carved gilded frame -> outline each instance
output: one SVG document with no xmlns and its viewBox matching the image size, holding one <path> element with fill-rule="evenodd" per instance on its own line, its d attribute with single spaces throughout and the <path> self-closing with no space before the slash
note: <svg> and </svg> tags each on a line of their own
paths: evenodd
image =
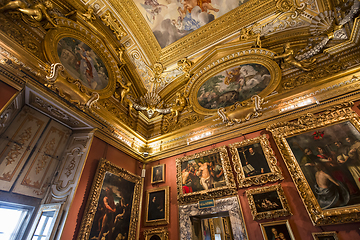
<svg viewBox="0 0 360 240">
<path fill-rule="evenodd" d="M 177 185 L 178 201 L 180 204 L 184 204 L 198 201 L 208 199 L 232 195 L 236 194 L 236 186 L 230 163 L 227 150 L 225 146 L 220 147 L 198 153 L 180 158 L 176 158 L 177 180 Z M 224 175 L 225 186 L 216 187 L 205 190 L 202 190 L 194 192 L 184 193 L 183 191 L 182 176 L 182 164 L 190 161 L 208 156 L 214 154 L 219 154 L 221 162 Z"/>
<path fill-rule="evenodd" d="M 137 239 L 138 232 L 137 229 L 139 218 L 140 210 L 139 212 L 140 205 L 142 184 L 141 177 L 134 174 L 122 168 L 118 167 L 112 163 L 107 160 L 102 158 L 99 163 L 93 182 L 88 199 L 86 206 L 81 224 L 80 229 L 77 240 L 89 240 L 92 227 L 95 223 L 94 222 L 95 215 L 98 208 L 98 204 L 106 173 L 110 173 L 115 175 L 129 182 L 134 183 L 133 197 L 130 216 L 129 228 L 128 235 L 128 239 L 134 240 Z"/>
<path fill-rule="evenodd" d="M 195 111 L 201 114 L 210 115 L 217 113 L 217 109 L 206 109 L 200 105 L 197 98 L 197 94 L 202 85 L 212 77 L 221 72 L 233 67 L 246 64 L 259 64 L 267 68 L 270 73 L 271 79 L 267 87 L 258 94 L 259 96 L 263 98 L 272 93 L 278 86 L 281 80 L 281 70 L 279 66 L 272 58 L 275 53 L 266 49 L 249 48 L 251 49 L 234 49 L 232 53 L 228 53 L 220 58 L 210 58 L 201 65 L 194 73 L 190 79 L 185 89 L 185 93 L 190 95 L 189 96 L 190 105 L 193 106 Z M 250 98 L 242 102 L 247 103 L 252 100 Z M 235 105 L 233 105 L 225 108 L 228 109 Z"/>
<path fill-rule="evenodd" d="M 267 240 L 272 240 L 272 238 L 269 239 L 266 232 L 266 227 L 271 227 L 276 229 L 276 226 L 283 225 L 285 225 L 285 227 L 287 231 L 290 238 L 289 240 L 295 240 L 295 238 L 292 232 L 290 224 L 288 220 L 282 220 L 273 222 L 266 223 L 262 223 L 260 224 L 264 239 Z M 280 233 L 279 230 L 280 229 L 277 229 L 278 233 Z M 284 227 L 283 228 L 284 230 Z"/>
<path fill-rule="evenodd" d="M 339 240 L 339 239 L 336 232 L 334 231 L 331 232 L 324 232 L 312 233 L 312 235 L 314 239 L 314 240 L 318 240 L 325 239 L 322 237 L 332 237 L 332 239 L 330 238 L 327 239 L 334 240 Z"/>
<path fill-rule="evenodd" d="M 151 183 L 154 184 L 158 183 L 165 182 L 165 166 L 167 165 L 163 164 L 158 164 L 160 165 L 152 166 L 151 171 Z M 156 178 L 156 169 L 159 168 L 161 169 L 161 179 L 153 179 Z"/>
<path fill-rule="evenodd" d="M 80 95 L 84 95 L 85 94 L 89 96 L 94 92 L 98 93 L 100 98 L 106 98 L 111 96 L 115 90 L 116 84 L 116 80 L 121 78 L 118 66 L 118 62 L 115 51 L 107 44 L 106 44 L 104 36 L 95 33 L 85 26 L 66 18 L 58 18 L 58 27 L 48 31 L 43 42 L 44 54 L 48 61 L 52 64 L 61 63 L 60 59 L 57 52 L 57 46 L 60 40 L 66 37 L 74 38 L 81 41 L 90 47 L 102 60 L 108 72 L 108 83 L 105 88 L 98 90 L 91 89 L 81 83 L 81 80 L 75 79 L 68 73 L 66 69 L 63 71 L 62 76 L 66 79 L 57 78 L 62 80 L 63 84 L 70 86 L 75 91 Z"/>
<path fill-rule="evenodd" d="M 360 211 L 359 204 L 350 206 L 332 208 L 330 209 L 322 209 L 319 204 L 304 175 L 286 139 L 286 138 L 298 135 L 300 134 L 340 123 L 349 122 L 360 132 L 360 121 L 359 116 L 351 109 L 353 102 L 337 105 L 317 115 L 309 113 L 300 117 L 296 121 L 273 124 L 266 129 L 272 132 L 277 145 L 300 195 L 314 225 L 344 224 L 344 223 L 360 221 Z"/>
<path fill-rule="evenodd" d="M 291 211 L 283 190 L 280 184 L 276 185 L 259 188 L 253 189 L 246 191 L 246 196 L 247 196 L 252 215 L 254 220 L 272 219 L 280 217 L 292 215 Z M 254 198 L 254 195 L 273 192 L 274 191 L 276 191 L 282 206 L 282 209 L 268 211 L 262 212 L 258 212 Z"/>
<path fill-rule="evenodd" d="M 237 175 L 237 181 L 240 188 L 248 187 L 254 185 L 261 185 L 270 182 L 275 182 L 279 180 L 283 180 L 281 169 L 277 165 L 277 160 L 268 140 L 265 134 L 260 136 L 252 139 L 249 139 L 229 145 L 229 147 L 232 157 L 231 159 L 234 166 L 235 171 Z M 264 155 L 270 170 L 270 172 L 254 176 L 246 177 L 244 171 L 239 153 L 237 149 L 243 147 L 251 145 L 256 143 L 260 143 L 261 147 Z"/>
<path fill-rule="evenodd" d="M 154 236 L 156 235 L 157 236 L 162 240 L 168 240 L 168 232 L 167 228 L 163 227 L 163 228 L 145 229 L 143 233 L 144 235 L 145 240 L 149 240 Z"/>
<path fill-rule="evenodd" d="M 145 219 L 145 226 L 162 225 L 169 224 L 169 186 L 165 186 L 165 187 L 156 188 L 152 189 L 146 191 L 146 207 L 145 214 L 146 212 Z M 151 197 L 150 197 L 152 193 L 160 192 L 163 191 L 164 191 L 164 200 L 163 205 L 164 209 L 164 218 L 153 220 L 149 220 L 149 213 Z"/>
</svg>

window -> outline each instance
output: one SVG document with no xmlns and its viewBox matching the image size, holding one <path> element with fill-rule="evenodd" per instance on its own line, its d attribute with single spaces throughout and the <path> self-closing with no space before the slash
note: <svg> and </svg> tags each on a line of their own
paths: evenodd
<svg viewBox="0 0 360 240">
<path fill-rule="evenodd" d="M 24 232 L 31 217 L 34 207 L 12 203 L 0 201 L 0 240 L 17 240 L 21 239 Z"/>
</svg>

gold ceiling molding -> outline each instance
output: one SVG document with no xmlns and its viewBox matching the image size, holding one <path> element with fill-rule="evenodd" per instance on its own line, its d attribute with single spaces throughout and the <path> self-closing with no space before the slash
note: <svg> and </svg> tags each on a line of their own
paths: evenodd
<svg viewBox="0 0 360 240">
<path fill-rule="evenodd" d="M 127 35 L 126 31 L 123 28 L 119 23 L 116 18 L 114 18 L 110 12 L 111 11 L 107 11 L 104 15 L 101 16 L 101 19 L 107 27 L 108 25 L 109 27 L 113 32 L 118 40 L 120 41 L 122 38 L 123 37 Z"/>
</svg>

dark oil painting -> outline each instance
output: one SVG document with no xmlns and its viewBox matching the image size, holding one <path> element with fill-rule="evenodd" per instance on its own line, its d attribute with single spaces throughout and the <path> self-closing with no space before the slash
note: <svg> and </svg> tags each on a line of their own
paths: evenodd
<svg viewBox="0 0 360 240">
<path fill-rule="evenodd" d="M 255 194 L 254 193 L 253 197 L 255 204 L 255 206 L 258 214 L 263 212 L 279 210 L 283 209 L 279 196 L 276 190 L 268 192 Z"/>
<path fill-rule="evenodd" d="M 290 147 L 307 181 L 319 204 L 322 209 L 329 209 L 346 206 L 356 205 L 360 203 L 360 135 L 356 128 L 351 123 L 347 121 L 308 132 L 295 136 L 287 138 Z"/>
<path fill-rule="evenodd" d="M 265 66 L 258 64 L 251 63 L 249 64 L 241 65 L 230 68 L 217 74 L 206 81 L 200 88 L 197 94 L 197 100 L 202 107 L 208 109 L 216 109 L 233 105 L 237 102 L 241 102 L 250 98 L 254 95 L 258 94 L 262 91 L 269 85 L 271 78 L 269 70 Z"/>
<path fill-rule="evenodd" d="M 289 231 L 289 230 L 286 223 L 279 223 L 279 224 L 268 226 L 264 226 L 265 233 L 267 238 L 266 240 L 275 240 L 279 239 L 283 240 L 291 240 L 293 239 L 291 235 L 292 235 Z"/>
<path fill-rule="evenodd" d="M 135 183 L 128 181 L 123 178 L 108 172 L 105 175 L 96 212 L 91 230 L 89 239 L 107 240 L 128 239 L 129 228 Z"/>
<path fill-rule="evenodd" d="M 147 216 L 147 221 L 162 220 L 166 219 L 165 218 L 165 190 L 166 189 L 158 191 L 149 193 L 148 211 Z"/>
</svg>

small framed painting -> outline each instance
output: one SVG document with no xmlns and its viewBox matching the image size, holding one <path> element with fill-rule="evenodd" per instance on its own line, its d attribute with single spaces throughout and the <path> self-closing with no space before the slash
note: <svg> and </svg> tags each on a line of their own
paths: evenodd
<svg viewBox="0 0 360 240">
<path fill-rule="evenodd" d="M 227 151 L 225 146 L 220 147 L 198 153 L 180 158 L 176 159 L 177 175 L 177 182 L 178 202 L 181 204 L 200 201 L 200 200 L 211 199 L 224 196 L 236 194 L 236 187 L 229 160 Z"/>
<path fill-rule="evenodd" d="M 333 232 L 326 232 L 312 233 L 314 240 L 339 240 L 335 231 L 331 231 Z"/>
<path fill-rule="evenodd" d="M 252 215 L 254 220 L 271 219 L 284 216 L 292 215 L 287 201 L 283 190 L 280 184 L 276 185 L 253 189 L 246 191 L 246 193 L 249 203 Z"/>
<path fill-rule="evenodd" d="M 158 225 L 162 225 L 169 224 L 169 186 L 164 186 L 166 187 L 162 187 L 148 190 L 146 193 L 146 209 L 145 226 Z"/>
<path fill-rule="evenodd" d="M 153 166 L 151 170 L 151 183 L 153 184 L 158 183 L 165 182 L 165 164 L 158 164 L 160 165 Z"/>
<path fill-rule="evenodd" d="M 234 168 L 237 174 L 237 180 L 240 188 L 247 187 L 254 185 L 259 185 L 264 184 L 270 182 L 274 182 L 283 179 L 280 168 L 277 165 L 277 160 L 266 136 L 267 135 L 263 135 L 258 137 L 229 145 L 230 150 L 232 157 L 232 161 L 234 165 Z"/>
<path fill-rule="evenodd" d="M 272 222 L 268 223 L 264 223 L 260 224 L 263 235 L 265 240 L 283 239 L 290 240 L 295 240 L 289 223 L 288 220 L 284 220 L 280 221 Z"/>
</svg>

